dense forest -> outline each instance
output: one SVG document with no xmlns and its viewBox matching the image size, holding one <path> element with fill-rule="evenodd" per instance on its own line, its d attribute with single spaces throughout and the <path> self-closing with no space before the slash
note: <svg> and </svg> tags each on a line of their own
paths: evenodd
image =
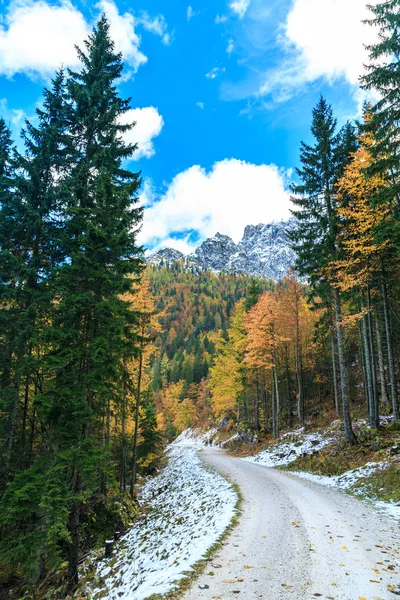
<svg viewBox="0 0 400 600">
<path fill-rule="evenodd" d="M 379 43 L 370 48 L 371 63 L 361 85 L 380 94 L 378 104 L 365 104 L 362 119 L 339 128 L 332 108 L 322 96 L 313 111 L 311 125 L 312 142 L 301 144 L 299 167 L 292 187 L 294 230 L 289 233 L 298 259 L 282 281 L 270 282 L 228 273 L 196 273 L 183 263 L 146 267 L 143 252 L 135 240 L 144 214 L 137 201 L 142 177 L 126 166 L 136 147 L 125 143 L 123 134 L 134 126 L 120 124 L 130 105 L 117 91 L 124 63 L 115 51 L 104 16 L 79 52 L 81 70 L 57 72 L 33 123 L 27 122 L 22 133 L 23 150 L 15 146 L 5 120 L 0 120 L 0 439 L 2 460 L 0 469 L 1 581 L 39 586 L 61 572 L 64 597 L 77 586 L 80 558 L 130 522 L 138 511 L 135 489 L 138 475 L 154 473 L 166 443 L 188 427 L 217 425 L 225 416 L 233 428 L 245 428 L 278 438 L 282 428 L 307 425 L 307 420 L 327 412 L 342 420 L 348 444 L 358 444 L 352 422 L 353 415 L 365 415 L 371 427 L 378 430 L 382 413 L 399 421 L 400 301 L 400 160 L 399 156 L 400 56 L 398 0 L 391 0 L 375 6 L 373 22 L 383 31 Z"/>
</svg>

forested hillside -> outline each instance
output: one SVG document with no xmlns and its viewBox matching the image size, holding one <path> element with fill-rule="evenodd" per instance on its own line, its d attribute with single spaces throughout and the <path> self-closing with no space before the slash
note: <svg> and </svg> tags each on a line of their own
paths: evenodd
<svg viewBox="0 0 400 600">
<path fill-rule="evenodd" d="M 148 279 L 161 329 L 161 333 L 154 339 L 153 344 L 155 352 L 149 375 L 159 411 L 159 424 L 168 439 L 172 439 L 186 428 L 191 426 L 212 424 L 216 415 L 211 398 L 209 386 L 209 374 L 215 358 L 220 337 L 226 337 L 230 322 L 237 302 L 247 296 L 252 286 L 252 280 L 244 276 L 218 274 L 208 271 L 198 274 L 186 268 L 183 262 L 178 261 L 169 266 L 147 266 L 146 277 Z M 273 288 L 273 283 L 260 280 L 259 287 L 265 290 Z"/>
</svg>

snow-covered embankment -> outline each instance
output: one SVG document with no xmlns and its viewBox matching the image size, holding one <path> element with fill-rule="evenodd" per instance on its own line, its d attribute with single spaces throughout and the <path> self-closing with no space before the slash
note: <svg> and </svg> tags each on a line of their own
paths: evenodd
<svg viewBox="0 0 400 600">
<path fill-rule="evenodd" d="M 308 455 L 318 452 L 338 439 L 338 433 L 331 431 L 316 432 L 305 434 L 303 428 L 284 434 L 278 443 L 255 455 L 247 457 L 242 460 L 263 465 L 269 467 L 287 466 L 301 456 Z M 374 477 L 376 473 L 389 467 L 391 463 L 386 460 L 379 462 L 369 462 L 365 465 L 348 471 L 339 476 L 325 476 L 299 471 L 291 472 L 296 476 L 322 485 L 351 492 L 368 500 L 379 510 L 400 521 L 400 505 L 393 502 L 388 502 L 380 500 L 370 493 L 366 485 L 359 487 L 359 481 Z"/>
<path fill-rule="evenodd" d="M 237 496 L 231 485 L 219 475 L 204 468 L 199 459 L 195 446 L 185 445 L 173 444 L 168 451 L 169 460 L 166 467 L 159 476 L 148 481 L 143 488 L 139 501 L 148 507 L 149 512 L 141 517 L 125 535 L 111 558 L 102 560 L 98 567 L 97 573 L 99 582 L 91 597 L 112 600 L 143 600 L 153 594 L 163 594 L 174 588 L 190 569 L 222 535 L 234 516 Z"/>
</svg>

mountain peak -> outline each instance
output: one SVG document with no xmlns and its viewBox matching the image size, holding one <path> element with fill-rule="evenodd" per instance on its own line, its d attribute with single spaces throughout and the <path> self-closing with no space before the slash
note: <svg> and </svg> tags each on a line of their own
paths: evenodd
<svg viewBox="0 0 400 600">
<path fill-rule="evenodd" d="M 213 238 L 208 238 L 191 254 L 185 257 L 182 253 L 170 248 L 163 249 L 151 255 L 148 260 L 154 264 L 167 263 L 184 259 L 193 267 L 200 271 L 210 269 L 217 272 L 225 271 L 240 274 L 247 274 L 277 280 L 281 279 L 288 270 L 294 264 L 295 254 L 289 243 L 288 232 L 294 228 L 294 221 L 283 221 L 266 224 L 246 225 L 241 241 L 237 244 L 227 235 L 217 232 Z"/>
</svg>

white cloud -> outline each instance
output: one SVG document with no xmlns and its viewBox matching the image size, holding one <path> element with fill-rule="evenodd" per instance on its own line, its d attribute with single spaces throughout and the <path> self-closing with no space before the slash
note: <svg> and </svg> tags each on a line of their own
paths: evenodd
<svg viewBox="0 0 400 600">
<path fill-rule="evenodd" d="M 286 184 L 287 174 L 274 165 L 256 165 L 233 159 L 226 159 L 214 164 L 209 172 L 197 164 L 175 176 L 163 195 L 159 196 L 148 182 L 144 187 L 141 201 L 146 207 L 143 229 L 140 235 L 140 242 L 148 247 L 157 248 L 170 244 L 171 234 L 180 234 L 179 244 L 190 245 L 189 232 L 197 231 L 201 239 L 214 235 L 217 231 L 231 236 L 237 243 L 242 236 L 245 224 L 265 223 L 289 217 L 290 197 Z"/>
<path fill-rule="evenodd" d="M 77 66 L 78 62 L 74 43 L 80 44 L 89 32 L 88 26 L 82 14 L 68 2 L 64 2 L 58 5 L 50 5 L 43 1 L 26 0 L 17 4 L 12 4 L 0 27 L 0 73 L 9 76 L 19 72 L 47 77 L 53 74 L 55 70 L 63 64 L 67 66 Z"/>
<path fill-rule="evenodd" d="M 226 51 L 229 55 L 232 53 L 235 47 L 234 42 L 232 39 L 230 39 L 227 46 Z"/>
<path fill-rule="evenodd" d="M 57 3 L 51 3 L 44 0 L 21 0 L 11 3 L 7 12 L 0 23 L 0 75 L 12 76 L 17 73 L 24 73 L 33 78 L 41 77 L 47 79 L 53 75 L 55 70 L 62 65 L 74 68 L 79 65 L 75 45 L 81 46 L 91 31 L 93 23 L 87 21 L 82 13 L 68 0 L 61 0 Z M 161 37 L 164 44 L 171 43 L 171 35 L 168 31 L 167 24 L 162 14 L 152 18 L 145 12 L 136 17 L 128 12 L 120 14 L 114 0 L 101 0 L 95 5 L 98 12 L 95 22 L 101 12 L 105 12 L 110 22 L 110 32 L 117 50 L 122 52 L 124 60 L 134 73 L 143 64 L 147 62 L 147 58 L 139 49 L 141 40 L 135 29 L 140 26 Z"/>
<path fill-rule="evenodd" d="M 238 18 L 243 18 L 245 15 L 250 5 L 251 0 L 232 0 L 229 5 L 230 9 L 240 17 Z"/>
<path fill-rule="evenodd" d="M 7 99 L 3 98 L 4 99 L 0 99 L 0 115 L 5 121 L 7 126 L 11 127 L 15 130 L 19 132 L 24 125 L 25 121 L 28 117 L 25 112 L 21 109 L 9 109 Z"/>
<path fill-rule="evenodd" d="M 172 35 L 168 31 L 168 26 L 164 15 L 160 14 L 155 17 L 150 17 L 147 12 L 143 11 L 140 15 L 136 20 L 136 24 L 142 25 L 145 30 L 157 35 L 162 38 L 162 42 L 166 45 L 170 45 L 172 41 Z"/>
<path fill-rule="evenodd" d="M 364 0 L 295 0 L 285 22 L 283 33 L 279 39 L 286 54 L 278 68 L 267 73 L 264 81 L 259 90 L 260 95 L 272 94 L 275 100 L 283 101 L 292 95 L 294 89 L 323 77 L 332 82 L 340 78 L 357 87 L 360 75 L 364 73 L 364 64 L 368 62 L 368 52 L 364 46 L 375 42 L 377 38 L 377 30 L 362 22 L 371 15 Z M 370 0 L 370 4 L 375 4 L 380 0 Z"/>
<path fill-rule="evenodd" d="M 196 105 L 197 106 L 201 109 L 203 110 L 204 108 L 204 102 L 197 102 Z"/>
<path fill-rule="evenodd" d="M 228 21 L 228 17 L 225 15 L 217 15 L 215 18 L 215 23 L 218 24 L 224 23 Z"/>
<path fill-rule="evenodd" d="M 189 5 L 187 9 L 187 20 L 189 21 L 193 18 L 201 14 L 201 11 L 195 11 L 192 6 Z"/>
<path fill-rule="evenodd" d="M 138 108 L 132 109 L 126 112 L 120 120 L 121 124 L 129 124 L 136 121 L 135 127 L 124 135 L 125 140 L 129 143 L 138 144 L 138 148 L 132 159 L 137 160 L 141 158 L 149 158 L 155 154 L 155 150 L 153 140 L 160 134 L 164 124 L 163 118 L 155 107 L 151 107 Z"/>
<path fill-rule="evenodd" d="M 226 71 L 225 67 L 215 67 L 209 71 L 205 76 L 209 79 L 213 79 L 217 78 L 220 74 L 225 72 Z"/>
</svg>

